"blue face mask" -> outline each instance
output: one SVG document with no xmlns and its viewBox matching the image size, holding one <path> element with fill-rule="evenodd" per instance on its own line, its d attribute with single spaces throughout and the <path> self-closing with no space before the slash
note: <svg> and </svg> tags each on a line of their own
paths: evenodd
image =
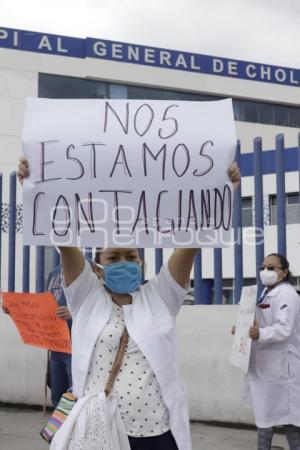
<svg viewBox="0 0 300 450">
<path fill-rule="evenodd" d="M 102 266 L 100 265 L 104 272 L 104 284 L 111 292 L 120 294 L 124 294 L 131 293 L 135 291 L 139 288 L 141 281 L 141 276 L 142 272 L 140 264 L 135 262 L 130 262 L 126 261 L 124 262 L 109 264 Z"/>
</svg>

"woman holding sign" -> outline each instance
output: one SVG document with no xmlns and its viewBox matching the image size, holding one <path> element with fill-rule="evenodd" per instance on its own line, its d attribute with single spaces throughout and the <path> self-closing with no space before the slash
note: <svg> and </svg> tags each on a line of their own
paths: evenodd
<svg viewBox="0 0 300 450">
<path fill-rule="evenodd" d="M 273 426 L 284 426 L 290 450 L 300 450 L 300 300 L 294 288 L 289 282 L 289 264 L 286 258 L 282 255 L 274 253 L 266 257 L 260 270 L 261 281 L 265 287 L 259 299 L 256 309 L 256 321 L 249 331 L 249 336 L 253 338 L 249 370 L 246 380 L 247 391 L 244 399 L 250 401 L 253 407 L 256 422 L 258 429 L 258 450 L 270 450 L 274 430 Z"/>
<path fill-rule="evenodd" d="M 73 319 L 72 338 L 72 363 L 73 391 L 78 400 L 69 417 L 54 437 L 51 448 L 62 450 L 126 449 L 139 450 L 191 450 L 191 445 L 186 391 L 180 377 L 175 332 L 175 321 L 186 292 L 194 257 L 199 249 L 176 249 L 159 274 L 141 286 L 143 263 L 136 248 L 117 248 L 97 249 L 96 262 L 98 268 L 95 273 L 78 248 L 61 248 L 61 254 L 67 302 Z M 122 362 L 115 379 L 110 381 L 111 392 L 107 401 L 103 401 L 104 391 L 108 386 L 107 381 L 116 361 L 115 356 L 127 331 L 128 339 Z M 229 170 L 230 181 L 239 183 L 240 176 L 238 166 L 234 163 Z M 18 176 L 21 181 L 29 174 L 27 162 L 22 160 L 19 166 Z M 114 418 L 113 422 L 108 422 L 105 417 Z"/>
</svg>

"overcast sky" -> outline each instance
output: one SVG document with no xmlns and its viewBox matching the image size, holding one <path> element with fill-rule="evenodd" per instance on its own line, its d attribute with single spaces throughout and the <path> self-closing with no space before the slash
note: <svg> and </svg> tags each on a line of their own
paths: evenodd
<svg viewBox="0 0 300 450">
<path fill-rule="evenodd" d="M 300 0 L 47 0 L 0 0 L 0 26 L 71 36 L 101 38 L 174 49 L 257 62 L 300 68 Z"/>
</svg>

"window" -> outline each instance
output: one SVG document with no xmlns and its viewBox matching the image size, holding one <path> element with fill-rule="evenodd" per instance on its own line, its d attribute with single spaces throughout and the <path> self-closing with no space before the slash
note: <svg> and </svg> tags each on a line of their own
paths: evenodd
<svg viewBox="0 0 300 450">
<path fill-rule="evenodd" d="M 108 84 L 100 81 L 84 79 L 72 77 L 54 75 L 44 74 L 39 74 L 39 86 L 38 93 L 39 97 L 46 98 L 103 98 L 108 97 Z"/>
<path fill-rule="evenodd" d="M 245 227 L 252 227 L 253 225 L 253 217 L 252 198 L 250 197 L 248 198 L 243 198 L 242 201 L 242 226 Z"/>
<path fill-rule="evenodd" d="M 88 79 L 40 73 L 39 76 L 39 97 L 50 98 L 110 98 L 110 87 L 117 85 L 111 83 Z M 233 107 L 235 120 L 257 123 L 271 124 L 294 127 L 300 127 L 300 107 L 277 105 L 271 103 L 240 99 L 233 99 Z M 176 91 L 165 89 L 131 85 L 118 85 L 126 91 L 129 99 L 175 100 L 196 101 L 211 101 L 223 99 L 224 97 L 214 95 L 194 93 L 185 91 Z"/>
<path fill-rule="evenodd" d="M 300 108 L 290 107 L 289 110 L 289 125 L 292 127 L 299 127 L 300 129 Z"/>
<path fill-rule="evenodd" d="M 234 100 L 233 103 L 234 117 L 236 121 L 244 121 L 244 102 L 240 100 Z"/>
<path fill-rule="evenodd" d="M 231 304 L 231 306 L 234 302 L 234 292 L 233 288 L 229 289 L 223 289 L 223 291 L 222 304 L 226 304 L 224 305 Z"/>
<path fill-rule="evenodd" d="M 261 103 L 258 105 L 259 121 L 260 123 L 269 124 L 274 124 L 274 106 L 270 104 Z"/>
<path fill-rule="evenodd" d="M 243 281 L 243 285 L 246 286 L 252 286 L 257 284 L 256 279 L 257 278 L 244 278 Z"/>
<path fill-rule="evenodd" d="M 287 126 L 289 125 L 289 107 L 276 105 L 274 112 L 275 112 L 275 116 L 274 121 L 276 125 L 280 125 Z"/>
<path fill-rule="evenodd" d="M 174 91 L 162 89 L 158 89 L 146 87 L 127 85 L 128 94 L 128 98 L 133 99 L 143 99 L 162 100 L 166 100 L 200 101 L 207 101 L 218 100 L 222 98 L 217 96 L 199 94 L 197 93 L 192 93 L 181 91 Z"/>
<path fill-rule="evenodd" d="M 277 223 L 277 211 L 276 200 L 276 196 L 272 195 L 269 200 L 270 210 L 270 225 L 276 225 Z"/>
<path fill-rule="evenodd" d="M 244 103 L 244 121 L 248 122 L 252 122 L 256 123 L 259 122 L 258 113 L 258 104 L 255 102 L 251 102 L 249 101 Z"/>
<path fill-rule="evenodd" d="M 292 193 L 294 194 L 289 194 L 287 195 L 286 214 L 286 222 L 289 224 L 296 224 L 300 223 L 300 213 L 299 194 L 297 193 Z"/>
<path fill-rule="evenodd" d="M 286 203 L 285 207 L 286 211 L 286 224 L 296 224 L 300 223 L 300 212 L 299 193 L 287 193 L 286 196 Z M 272 195 L 269 200 L 270 208 L 270 225 L 277 225 L 277 200 L 276 195 Z"/>
<path fill-rule="evenodd" d="M 176 92 L 167 90 L 155 89 L 146 87 L 134 86 L 128 86 L 127 88 L 128 94 L 128 98 L 133 99 L 146 99 L 157 100 L 162 99 L 160 100 L 168 99 L 173 100 L 171 99 L 178 100 L 180 95 L 180 94 Z"/>
</svg>

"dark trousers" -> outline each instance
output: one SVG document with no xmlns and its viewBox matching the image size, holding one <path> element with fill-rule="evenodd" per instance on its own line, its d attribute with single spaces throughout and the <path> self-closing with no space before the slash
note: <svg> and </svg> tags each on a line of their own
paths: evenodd
<svg viewBox="0 0 300 450">
<path fill-rule="evenodd" d="M 147 437 L 129 437 L 130 446 L 131 450 L 178 450 L 175 440 L 172 435 L 170 431 L 159 436 Z"/>
<path fill-rule="evenodd" d="M 268 428 L 258 428 L 257 450 L 271 450 L 272 446 L 272 442 L 274 431 L 274 427 Z M 283 426 L 289 446 L 289 450 L 300 450 L 300 428 L 292 425 Z"/>
<path fill-rule="evenodd" d="M 56 407 L 61 397 L 68 389 L 72 387 L 71 362 L 71 355 L 66 353 L 58 352 L 51 352 L 50 363 L 51 396 L 51 400 L 54 408 Z"/>
</svg>

